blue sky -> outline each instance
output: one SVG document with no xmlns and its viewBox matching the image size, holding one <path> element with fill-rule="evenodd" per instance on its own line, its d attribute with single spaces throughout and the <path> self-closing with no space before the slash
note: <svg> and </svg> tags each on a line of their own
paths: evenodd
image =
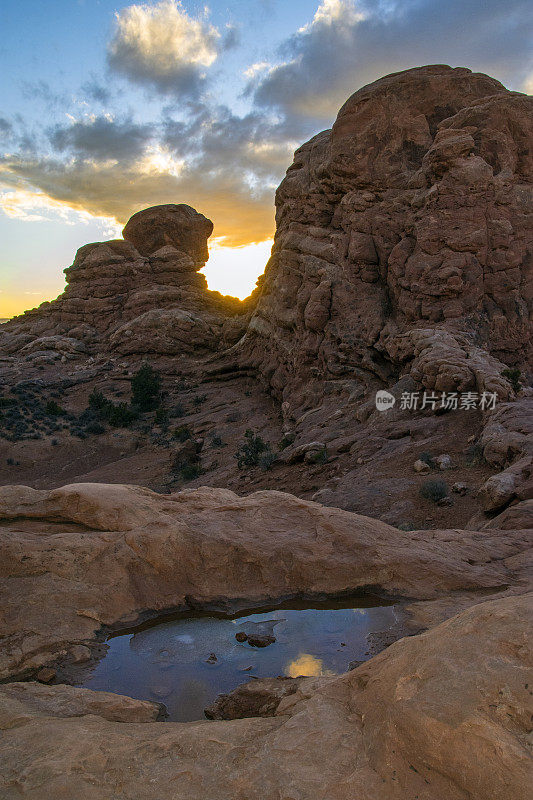
<svg viewBox="0 0 533 800">
<path fill-rule="evenodd" d="M 532 90 L 531 4 L 522 0 L 402 0 L 232 0 L 203 3 L 169 0 L 121 4 L 108 0 L 8 0 L 0 9 L 0 73 L 4 78 L 0 92 L 0 318 L 56 296 L 63 289 L 63 269 L 71 263 L 76 248 L 87 242 L 116 236 L 129 216 L 142 207 L 162 202 L 187 202 L 211 218 L 215 225 L 212 253 L 206 272 L 211 287 L 245 296 L 262 270 L 272 241 L 274 192 L 298 144 L 332 124 L 339 106 L 359 87 L 390 72 L 427 63 L 447 63 L 487 72 L 515 91 Z"/>
</svg>

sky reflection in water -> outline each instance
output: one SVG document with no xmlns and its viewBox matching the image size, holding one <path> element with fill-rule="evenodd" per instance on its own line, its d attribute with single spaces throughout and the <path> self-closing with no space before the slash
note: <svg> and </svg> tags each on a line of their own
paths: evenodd
<svg viewBox="0 0 533 800">
<path fill-rule="evenodd" d="M 350 660 L 367 658 L 368 645 L 366 639 L 368 633 L 388 629 L 396 620 L 394 605 L 364 608 L 335 608 L 279 609 L 230 619 L 213 616 L 196 616 L 171 620 L 138 631 L 114 637 L 108 641 L 109 651 L 82 685 L 89 688 L 117 692 L 141 699 L 165 703 L 171 720 L 186 721 L 204 718 L 203 709 L 212 702 L 219 693 L 230 691 L 240 684 L 256 677 L 314 675 L 329 675 L 346 671 Z M 260 632 L 264 628 L 273 630 L 277 642 L 261 650 L 236 641 L 235 633 L 240 630 Z M 217 662 L 205 663 L 211 653 L 216 653 Z"/>
</svg>

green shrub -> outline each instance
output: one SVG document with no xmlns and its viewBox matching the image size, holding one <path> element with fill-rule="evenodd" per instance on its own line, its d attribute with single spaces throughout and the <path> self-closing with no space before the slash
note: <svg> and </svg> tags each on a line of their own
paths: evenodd
<svg viewBox="0 0 533 800">
<path fill-rule="evenodd" d="M 483 447 L 479 444 L 474 444 L 467 449 L 465 454 L 466 460 L 468 466 L 476 466 L 485 463 L 483 452 Z"/>
<path fill-rule="evenodd" d="M 173 437 L 179 441 L 183 443 L 187 440 L 192 438 L 192 433 L 190 429 L 187 425 L 182 425 L 175 429 L 173 433 Z"/>
<path fill-rule="evenodd" d="M 104 414 L 104 418 L 108 423 L 114 427 L 128 427 L 138 417 L 137 412 L 132 409 L 129 405 L 123 402 L 115 405 L 111 403 L 106 409 Z"/>
<path fill-rule="evenodd" d="M 60 416 L 66 413 L 64 409 L 54 400 L 49 400 L 45 406 L 45 413 L 51 416 Z"/>
<path fill-rule="evenodd" d="M 249 428 L 245 433 L 245 440 L 235 455 L 238 463 L 238 468 L 258 466 L 263 455 L 264 464 L 268 460 L 267 453 L 271 452 L 270 444 L 266 443 L 260 436 L 256 434 Z"/>
<path fill-rule="evenodd" d="M 103 410 L 111 401 L 107 400 L 104 395 L 100 390 L 94 389 L 89 396 L 88 401 L 88 407 L 93 410 L 98 412 Z"/>
<path fill-rule="evenodd" d="M 284 435 L 278 444 L 278 450 L 281 451 L 285 449 L 289 446 L 294 442 L 294 435 Z"/>
<path fill-rule="evenodd" d="M 306 458 L 307 462 L 313 464 L 323 464 L 328 461 L 328 457 L 326 448 L 325 447 L 313 453 L 310 453 Z"/>
<path fill-rule="evenodd" d="M 419 457 L 419 461 L 420 460 L 425 463 L 431 468 L 435 468 L 435 465 L 434 458 L 431 454 L 427 452 L 423 452 Z"/>
<path fill-rule="evenodd" d="M 153 410 L 158 404 L 161 392 L 161 376 L 150 364 L 144 363 L 136 374 L 132 379 L 131 385 L 132 389 L 132 404 L 139 408 L 143 412 Z"/>
<path fill-rule="evenodd" d="M 200 463 L 194 463 L 185 465 L 179 470 L 179 474 L 182 479 L 186 481 L 192 480 L 198 477 L 202 474 L 202 469 Z"/>
<path fill-rule="evenodd" d="M 164 406 L 160 406 L 156 411 L 154 419 L 155 424 L 163 426 L 167 424 L 169 419 L 169 415 L 168 411 Z"/>
<path fill-rule="evenodd" d="M 92 421 L 87 424 L 85 429 L 86 433 L 93 435 L 100 435 L 104 433 L 106 429 L 100 422 L 96 421 Z"/>
<path fill-rule="evenodd" d="M 138 412 L 126 403 L 122 402 L 115 404 L 110 400 L 106 398 L 102 392 L 98 390 L 93 390 L 89 397 L 88 401 L 89 409 L 95 412 L 99 420 L 108 422 L 112 427 L 129 427 L 138 417 Z M 89 430 L 89 426 L 85 429 L 90 433 L 95 431 Z M 98 432 L 103 433 L 105 429 L 103 429 Z M 94 424 L 98 425 L 98 421 Z"/>
<path fill-rule="evenodd" d="M 521 390 L 521 371 L 517 368 L 507 368 L 502 371 L 501 375 L 507 379 L 511 383 L 513 390 L 517 393 Z"/>
<path fill-rule="evenodd" d="M 420 494 L 423 498 L 431 500 L 436 503 L 448 495 L 448 487 L 445 481 L 441 480 L 429 480 L 424 482 L 420 488 Z"/>
<path fill-rule="evenodd" d="M 180 402 L 178 402 L 174 407 L 171 416 L 175 417 L 180 418 L 186 415 L 187 413 L 186 407 Z"/>
</svg>

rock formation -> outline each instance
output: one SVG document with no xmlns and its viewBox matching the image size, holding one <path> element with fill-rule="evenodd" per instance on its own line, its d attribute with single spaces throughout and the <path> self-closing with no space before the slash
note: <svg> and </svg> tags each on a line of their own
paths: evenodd
<svg viewBox="0 0 533 800">
<path fill-rule="evenodd" d="M 154 704 L 68 686 L 12 682 L 0 687 L 0 723 L 3 751 L 0 790 L 6 800 L 22 796 L 38 800 L 59 796 L 105 800 L 111 793 L 142 799 L 269 798 L 279 797 L 402 800 L 412 796 L 427 800 L 526 799 L 530 788 L 529 707 L 531 703 L 531 660 L 527 635 L 532 609 L 531 572 L 527 570 L 528 537 L 517 531 L 458 531 L 402 532 L 376 521 L 269 491 L 241 498 L 226 490 L 189 490 L 166 498 L 136 487 L 80 485 L 43 493 L 19 486 L 1 489 L 3 528 L 2 668 L 4 676 L 57 659 L 67 661 L 71 648 L 93 644 L 101 624 L 128 623 L 150 609 L 235 600 L 250 601 L 305 591 L 330 592 L 369 584 L 405 597 L 408 626 L 430 626 L 427 632 L 401 639 L 374 658 L 339 678 L 269 680 L 215 707 L 212 716 L 243 717 L 229 722 L 155 723 L 160 709 Z"/>
<path fill-rule="evenodd" d="M 122 239 L 80 247 L 60 297 L 0 326 L 0 484 L 0 514 L 0 728 L 3 732 L 0 795 L 7 800 L 27 798 L 226 800 L 407 800 L 526 800 L 530 787 L 531 660 L 527 637 L 532 601 L 533 391 L 529 386 L 532 364 L 531 99 L 468 69 L 430 66 L 391 75 L 357 91 L 343 106 L 333 127 L 301 146 L 276 195 L 276 238 L 271 258 L 254 294 L 245 303 L 208 291 L 202 269 L 213 224 L 186 204 L 159 206 L 139 212 L 125 226 Z M 286 597 L 370 591 L 398 600 L 400 612 L 391 647 L 339 677 L 258 680 L 218 699 L 207 713 L 218 722 L 162 723 L 160 705 L 68 686 L 72 668 L 98 658 L 106 633 L 174 609 L 243 609 Z M 161 371 L 162 407 L 133 416 L 129 429 L 102 423 L 87 404 L 94 388 L 110 409 L 127 413 L 133 375 L 145 356 Z M 402 394 L 493 392 L 496 406 L 472 410 L 401 408 Z M 435 502 L 420 497 L 426 479 L 447 477 L 457 490 Z M 382 413 L 376 409 L 375 391 L 389 391 L 397 403 Z M 243 442 L 263 456 L 263 462 L 234 458 Z"/>
<path fill-rule="evenodd" d="M 532 98 L 507 90 L 495 80 L 465 69 L 434 65 L 390 75 L 360 89 L 344 104 L 331 130 L 314 137 L 300 148 L 276 195 L 276 237 L 272 256 L 267 266 L 258 303 L 248 328 L 246 348 L 251 361 L 278 396 L 298 411 L 310 403 L 309 382 L 349 377 L 363 383 L 373 377 L 390 385 L 406 374 L 427 389 L 442 391 L 475 389 L 493 391 L 505 398 L 510 391 L 500 373 L 506 364 L 531 368 L 532 264 L 533 239 L 530 224 L 533 163 L 528 145 L 532 138 Z"/>
<path fill-rule="evenodd" d="M 86 245 L 78 250 L 73 264 L 65 270 L 67 287 L 59 298 L 10 321 L 2 327 L 0 343 L 5 353 L 33 357 L 51 352 L 51 357 L 109 350 L 123 354 L 142 353 L 162 354 L 201 353 L 232 341 L 232 318 L 242 309 L 239 301 L 208 291 L 205 277 L 198 273 L 208 259 L 207 240 L 213 229 L 212 222 L 187 205 L 166 205 L 147 209 L 134 215 L 124 229 L 124 239 Z"/>
</svg>

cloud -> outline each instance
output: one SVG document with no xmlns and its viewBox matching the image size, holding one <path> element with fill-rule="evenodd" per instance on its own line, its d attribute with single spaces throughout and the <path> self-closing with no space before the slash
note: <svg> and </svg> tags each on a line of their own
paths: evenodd
<svg viewBox="0 0 533 800">
<path fill-rule="evenodd" d="M 344 101 L 358 88 L 388 73 L 429 63 L 447 63 L 489 73 L 513 88 L 519 88 L 531 72 L 531 45 L 527 22 L 532 20 L 532 7 L 529 0 L 510 0 L 505 5 L 498 0 L 414 0 L 404 2 L 364 0 L 323 0 L 312 21 L 284 42 L 279 51 L 282 60 L 266 73 L 253 76 L 246 90 L 259 107 L 274 109 L 283 114 L 332 121 Z"/>
<path fill-rule="evenodd" d="M 4 117 L 0 117 L 0 137 L 3 139 L 7 139 L 11 137 L 13 133 L 13 126 L 11 122 Z"/>
<path fill-rule="evenodd" d="M 24 213 L 27 201 L 34 199 L 35 193 L 47 201 L 95 216 L 111 217 L 123 225 L 134 212 L 152 205 L 184 202 L 193 206 L 213 220 L 215 224 L 215 235 L 226 237 L 224 242 L 228 247 L 262 241 L 272 235 L 274 223 L 273 191 L 253 192 L 240 175 L 223 171 L 202 174 L 197 166 L 188 167 L 173 175 L 165 165 L 159 172 L 155 167 L 153 158 L 129 165 L 112 162 L 95 163 L 81 160 L 66 163 L 60 160 L 47 158 L 11 158 L 0 161 L 0 182 L 11 187 L 10 206 L 17 206 L 18 216 Z"/>
<path fill-rule="evenodd" d="M 153 134 L 153 126 L 146 124 L 140 125 L 134 123 L 129 117 L 120 121 L 116 121 L 105 116 L 98 116 L 88 120 L 77 121 L 68 126 L 57 126 L 49 132 L 49 138 L 52 145 L 58 152 L 69 151 L 83 158 L 91 158 L 101 161 L 112 159 L 125 163 L 139 157 L 144 151 L 146 145 Z"/>
<path fill-rule="evenodd" d="M 109 104 L 113 96 L 113 94 L 108 87 L 104 86 L 93 74 L 92 77 L 81 86 L 81 90 L 87 99 L 91 100 L 104 106 Z"/>
<path fill-rule="evenodd" d="M 224 40 L 218 30 L 207 22 L 205 16 L 196 18 L 189 16 L 180 3 L 173 0 L 163 0 L 155 5 L 132 5 L 117 13 L 115 34 L 108 47 L 108 61 L 111 68 L 135 83 L 154 87 L 162 93 L 184 96 L 198 97 L 206 82 L 205 70 L 213 64 L 221 48 L 233 46 L 236 41 L 236 32 L 229 29 Z"/>
</svg>

